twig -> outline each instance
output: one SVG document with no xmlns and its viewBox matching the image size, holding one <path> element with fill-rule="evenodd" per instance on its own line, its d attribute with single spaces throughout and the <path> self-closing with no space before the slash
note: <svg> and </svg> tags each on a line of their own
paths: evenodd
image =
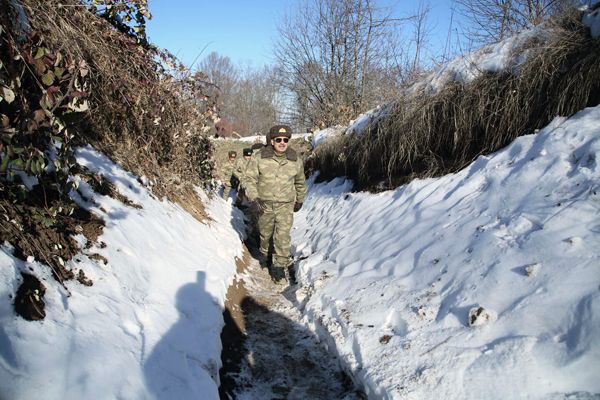
<svg viewBox="0 0 600 400">
<path fill-rule="evenodd" d="M 79 68 L 75 68 L 75 69 L 72 73 L 71 80 L 70 78 L 69 84 L 66 91 L 50 111 L 53 115 L 53 118 L 56 119 L 56 116 L 54 116 L 54 112 L 61 104 L 68 95 L 69 95 L 73 88 L 74 82 L 80 70 Z"/>
</svg>

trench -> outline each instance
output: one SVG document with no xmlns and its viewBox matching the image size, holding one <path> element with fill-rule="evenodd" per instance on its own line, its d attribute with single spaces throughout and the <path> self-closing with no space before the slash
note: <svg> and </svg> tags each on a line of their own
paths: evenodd
<svg viewBox="0 0 600 400">
<path fill-rule="evenodd" d="M 301 313 L 288 299 L 291 291 L 295 290 L 295 285 L 273 283 L 266 269 L 262 269 L 256 259 L 246 250 L 243 259 L 237 261 L 238 278 L 229 289 L 224 314 L 225 326 L 221 335 L 223 347 L 219 394 L 221 399 L 339 399 L 350 400 L 367 398 L 341 368 L 336 358 L 328 353 L 325 347 L 303 323 Z"/>
</svg>

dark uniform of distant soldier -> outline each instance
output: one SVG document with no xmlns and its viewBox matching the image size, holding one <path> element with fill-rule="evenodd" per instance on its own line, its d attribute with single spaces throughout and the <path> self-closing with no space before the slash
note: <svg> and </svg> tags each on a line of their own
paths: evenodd
<svg viewBox="0 0 600 400">
<path fill-rule="evenodd" d="M 290 232 L 293 222 L 293 212 L 298 211 L 302 206 L 306 191 L 303 163 L 296 151 L 289 147 L 288 143 L 291 137 L 291 130 L 289 126 L 283 125 L 274 125 L 269 132 L 269 143 L 254 155 L 246 171 L 246 194 L 249 200 L 253 202 L 259 213 L 258 226 L 260 241 L 260 253 L 261 263 L 266 264 L 271 240 L 273 244 L 273 257 L 271 269 L 271 276 L 274 281 L 278 282 L 285 278 L 285 270 L 289 263 L 291 239 Z"/>
</svg>

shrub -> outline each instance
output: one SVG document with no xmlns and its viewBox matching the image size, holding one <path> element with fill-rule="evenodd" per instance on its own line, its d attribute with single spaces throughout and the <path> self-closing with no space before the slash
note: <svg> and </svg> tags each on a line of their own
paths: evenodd
<svg viewBox="0 0 600 400">
<path fill-rule="evenodd" d="M 0 0 L 0 214 L 0 241 L 12 243 L 14 256 L 24 259 L 30 256 L 47 264 L 58 283 L 77 278 L 83 285 L 91 284 L 81 269 L 78 275 L 66 266 L 69 259 L 80 251 L 73 235 L 83 233 L 92 243 L 101 232 L 103 222 L 71 201 L 69 194 L 72 189 L 69 176 L 87 174 L 74 163 L 73 146 L 90 143 L 136 174 L 148 176 L 154 183 L 154 192 L 182 202 L 193 202 L 194 216 L 205 218 L 197 197 L 192 198 L 191 184 L 211 182 L 213 173 L 212 144 L 205 135 L 217 118 L 217 110 L 210 93 L 211 85 L 205 82 L 201 73 L 192 74 L 169 53 L 158 49 L 146 41 L 144 29 L 145 18 L 149 16 L 145 0 Z"/>
<path fill-rule="evenodd" d="M 557 115 L 569 116 L 587 106 L 597 105 L 600 101 L 600 41 L 591 38 L 586 27 L 581 24 L 581 12 L 571 11 L 556 20 L 548 22 L 545 41 L 534 37 L 519 50 L 527 53 L 527 60 L 520 65 L 517 72 L 484 73 L 470 83 L 453 82 L 434 95 L 427 94 L 422 90 L 416 93 L 402 93 L 392 104 L 389 112 L 373 123 L 362 134 L 346 135 L 329 145 L 317 147 L 308 167 L 320 171 L 319 181 L 343 175 L 355 180 L 355 190 L 391 188 L 417 177 L 437 176 L 459 170 L 478 156 L 498 150 L 520 135 L 529 134 L 546 125 Z"/>
<path fill-rule="evenodd" d="M 43 38 L 44 48 L 68 61 L 74 70 L 85 77 L 85 82 L 61 80 L 72 87 L 63 91 L 67 99 L 78 95 L 85 100 L 85 108 L 81 108 L 82 115 L 72 121 L 71 133 L 76 143 L 90 143 L 139 175 L 149 175 L 157 184 L 156 188 L 166 194 L 168 183 L 174 181 L 173 174 L 184 174 L 180 177 L 197 183 L 211 180 L 212 171 L 197 159 L 210 160 L 212 150 L 207 145 L 193 151 L 188 148 L 199 143 L 217 118 L 215 105 L 210 95 L 210 84 L 204 82 L 202 74 L 192 74 L 170 54 L 151 45 L 145 40 L 144 18 L 149 16 L 144 0 L 92 1 L 21 0 L 17 2 L 1 0 L 8 9 L 14 8 L 13 4 L 22 5 L 29 28 L 13 27 L 12 37 L 23 35 Z M 190 151 L 197 155 L 193 164 L 189 160 Z"/>
</svg>

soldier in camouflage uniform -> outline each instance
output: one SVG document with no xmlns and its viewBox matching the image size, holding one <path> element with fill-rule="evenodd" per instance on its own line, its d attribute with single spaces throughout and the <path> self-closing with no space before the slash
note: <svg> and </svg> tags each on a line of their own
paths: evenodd
<svg viewBox="0 0 600 400">
<path fill-rule="evenodd" d="M 257 210 L 253 207 L 249 207 L 245 209 L 245 211 L 247 218 L 247 231 L 248 235 L 247 239 L 250 246 L 258 247 L 259 238 L 258 225 L 258 215 Z M 251 148 L 251 158 L 255 157 L 265 146 L 263 143 L 259 142 L 253 144 Z M 244 194 L 247 200 L 248 200 L 247 196 L 244 190 Z M 247 166 L 244 172 L 246 175 Z M 267 138 L 269 137 L 269 133 L 267 133 Z"/>
<path fill-rule="evenodd" d="M 238 166 L 235 172 L 237 177 L 239 181 L 237 195 L 237 203 L 240 204 L 245 200 L 245 174 L 252 156 L 252 148 L 243 148 L 243 159 L 239 160 Z"/>
<path fill-rule="evenodd" d="M 232 186 L 235 190 L 237 188 L 238 180 L 237 176 L 239 168 L 239 163 L 237 159 L 237 151 L 229 151 L 228 156 L 228 160 L 224 165 L 221 170 L 223 175 L 222 180 L 224 187 L 223 194 L 223 198 L 227 200 L 229 196 Z"/>
<path fill-rule="evenodd" d="M 246 172 L 246 196 L 252 201 L 259 214 L 258 225 L 260 240 L 260 252 L 261 264 L 266 264 L 271 239 L 273 243 L 273 260 L 271 268 L 271 276 L 274 281 L 278 282 L 285 278 L 285 270 L 289 262 L 291 240 L 290 233 L 293 222 L 293 212 L 300 210 L 306 191 L 303 163 L 296 151 L 289 147 L 288 143 L 291 137 L 291 129 L 285 125 L 276 125 L 270 129 L 270 145 L 266 146 L 253 157 Z"/>
</svg>

